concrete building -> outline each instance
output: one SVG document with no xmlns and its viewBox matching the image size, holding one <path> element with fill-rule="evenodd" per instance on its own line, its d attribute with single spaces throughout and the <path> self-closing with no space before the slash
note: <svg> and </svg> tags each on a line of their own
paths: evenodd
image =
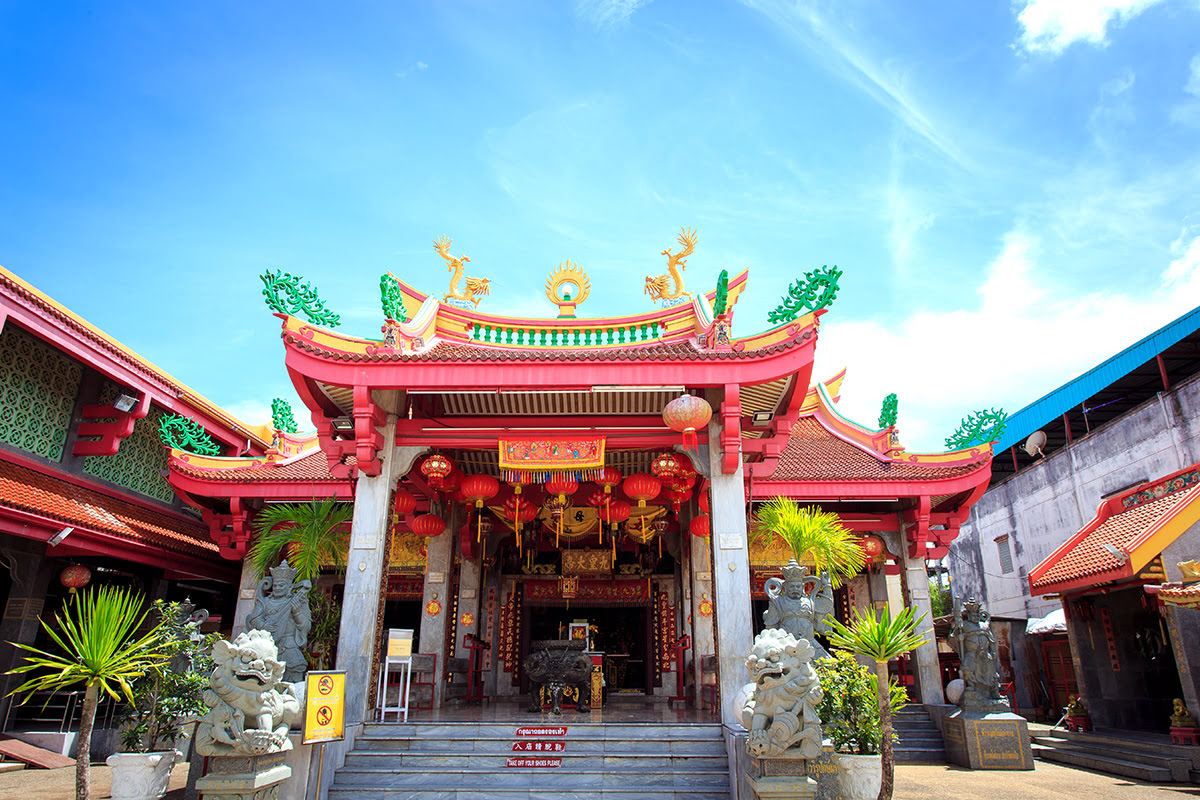
<svg viewBox="0 0 1200 800">
<path fill-rule="evenodd" d="M 1109 500 L 1125 502 L 1200 463 L 1200 309 L 1195 309 L 1013 415 L 995 450 L 992 484 L 971 512 L 949 554 L 954 599 L 980 598 L 992 614 L 1000 649 L 1002 680 L 1014 682 L 1017 711 L 1032 718 L 1058 718 L 1069 694 L 1079 692 L 1088 697 L 1102 725 L 1151 729 L 1162 726 L 1152 712 L 1106 715 L 1104 694 L 1113 695 L 1116 684 L 1096 671 L 1109 660 L 1100 629 L 1102 659 L 1070 646 L 1063 600 L 1133 588 L 1137 608 L 1152 611 L 1166 639 L 1165 613 L 1142 587 L 1180 578 L 1171 556 L 1200 550 L 1196 526 L 1181 530 L 1164 552 L 1161 542 L 1145 572 L 1117 583 L 1109 573 L 1130 559 L 1117 539 L 1106 540 L 1118 553 L 1088 535 L 1115 513 Z M 1185 695 L 1194 694 L 1195 676 L 1181 663 L 1167 672 L 1180 673 Z M 1134 706 L 1137 678 L 1127 669 L 1119 683 Z M 1125 527 L 1131 547 L 1148 522 Z M 1146 650 L 1142 643 L 1130 641 L 1118 646 Z M 1026 636 L 1031 625 L 1045 632 Z M 1131 618 L 1123 630 L 1133 634 Z M 1118 527 L 1115 519 L 1104 531 Z"/>
</svg>

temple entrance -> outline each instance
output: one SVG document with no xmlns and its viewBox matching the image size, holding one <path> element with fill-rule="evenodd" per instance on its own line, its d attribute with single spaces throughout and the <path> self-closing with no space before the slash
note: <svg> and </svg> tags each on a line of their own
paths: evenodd
<svg viewBox="0 0 1200 800">
<path fill-rule="evenodd" d="M 604 670 L 606 691 L 609 696 L 617 694 L 651 694 L 653 688 L 652 661 L 649 657 L 652 634 L 648 609 L 644 607 L 589 605 L 573 605 L 569 607 L 544 606 L 530 608 L 530 640 L 570 638 L 572 624 L 587 623 L 590 633 L 590 651 L 604 653 Z"/>
</svg>

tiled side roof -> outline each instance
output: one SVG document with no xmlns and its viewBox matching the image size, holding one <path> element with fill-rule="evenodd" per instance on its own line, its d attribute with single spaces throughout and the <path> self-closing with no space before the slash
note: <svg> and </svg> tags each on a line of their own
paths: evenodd
<svg viewBox="0 0 1200 800">
<path fill-rule="evenodd" d="M 801 417 L 793 427 L 786 447 L 780 457 L 777 468 L 769 480 L 778 481 L 905 481 L 953 478 L 968 474 L 986 466 L 986 461 L 948 466 L 941 466 L 890 461 L 835 436 L 814 417 Z"/>
<path fill-rule="evenodd" d="M 68 524 L 111 534 L 127 539 L 193 555 L 216 557 L 218 546 L 209 540 L 206 528 L 199 523 L 192 523 L 130 503 L 6 461 L 0 461 L 0 504 L 58 520 Z"/>
<path fill-rule="evenodd" d="M 1200 584 L 1194 583 L 1189 585 L 1175 584 L 1163 585 L 1158 594 L 1159 599 L 1163 602 L 1168 604 L 1200 609 Z"/>
<path fill-rule="evenodd" d="M 327 458 L 321 450 L 317 449 L 286 464 L 271 463 L 260 459 L 234 466 L 216 468 L 195 466 L 179 460 L 172 460 L 171 468 L 187 476 L 209 481 L 243 483 L 266 482 L 325 482 L 337 480 L 330 475 Z"/>
<path fill-rule="evenodd" d="M 518 349 L 443 341 L 421 353 L 401 353 L 383 349 L 369 354 L 341 352 L 322 347 L 307 339 L 288 333 L 283 334 L 285 342 L 316 355 L 347 361 L 443 362 L 600 361 L 641 360 L 676 361 L 734 360 L 759 357 L 791 349 L 810 338 L 815 332 L 811 328 L 794 339 L 754 350 L 737 351 L 716 351 L 700 350 L 688 340 L 642 346 L 635 345 L 607 348 L 566 348 Z"/>
</svg>

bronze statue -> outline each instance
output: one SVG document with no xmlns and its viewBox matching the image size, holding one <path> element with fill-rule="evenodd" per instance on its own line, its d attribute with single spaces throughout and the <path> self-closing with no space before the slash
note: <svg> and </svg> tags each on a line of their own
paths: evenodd
<svg viewBox="0 0 1200 800">
<path fill-rule="evenodd" d="M 525 673 L 530 682 L 531 699 L 530 712 L 540 712 L 542 708 L 542 687 L 548 692 L 552 714 L 560 716 L 563 697 L 574 688 L 577 692 L 576 711 L 581 712 L 590 712 L 592 660 L 583 650 L 586 642 L 582 640 L 536 640 L 531 643 L 531 651 L 524 663 Z"/>
<path fill-rule="evenodd" d="M 278 650 L 279 659 L 287 665 L 282 680 L 289 683 L 301 683 L 308 668 L 304 652 L 312 622 L 308 599 L 312 584 L 306 580 L 294 584 L 296 572 L 285 560 L 278 566 L 270 569 L 270 576 L 262 579 L 258 584 L 255 605 L 247 620 L 248 628 L 264 630 L 270 633 Z"/>
<path fill-rule="evenodd" d="M 793 557 L 783 569 L 783 579 L 771 578 L 766 581 L 765 590 L 769 598 L 768 607 L 763 615 L 764 627 L 784 630 L 799 640 L 804 640 L 812 644 L 815 651 L 813 660 L 830 657 L 828 653 L 816 639 L 816 634 L 828 632 L 826 620 L 834 611 L 834 606 L 831 582 L 828 572 L 822 572 L 820 576 L 806 575 L 806 570 Z"/>
<path fill-rule="evenodd" d="M 1169 720 L 1172 727 L 1188 727 L 1193 728 L 1198 727 L 1197 720 L 1188 710 L 1182 697 L 1173 699 L 1173 713 Z"/>
<path fill-rule="evenodd" d="M 982 713 L 1011 712 L 1010 704 L 1000 693 L 997 666 L 998 651 L 995 638 L 989 627 L 990 614 L 972 597 L 956 610 L 953 627 L 949 636 L 949 642 L 958 652 L 960 659 L 960 675 L 964 682 L 965 689 L 957 704 L 965 711 Z"/>
</svg>

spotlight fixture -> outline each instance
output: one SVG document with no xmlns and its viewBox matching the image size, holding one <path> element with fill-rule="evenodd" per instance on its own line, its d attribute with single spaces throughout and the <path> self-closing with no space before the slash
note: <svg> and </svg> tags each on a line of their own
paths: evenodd
<svg viewBox="0 0 1200 800">
<path fill-rule="evenodd" d="M 331 424 L 334 430 L 340 433 L 352 433 L 354 430 L 354 424 L 352 419 L 346 416 L 333 419 Z"/>
<path fill-rule="evenodd" d="M 54 547 L 61 543 L 64 540 L 73 532 L 74 528 L 69 526 L 63 528 L 53 535 L 47 542 L 48 547 Z"/>
<path fill-rule="evenodd" d="M 753 412 L 752 419 L 755 424 L 764 424 L 770 422 L 773 417 L 773 411 L 761 410 Z"/>
<path fill-rule="evenodd" d="M 138 401 L 137 397 L 122 393 L 113 401 L 113 407 L 122 412 L 128 412 L 134 408 Z"/>
</svg>

